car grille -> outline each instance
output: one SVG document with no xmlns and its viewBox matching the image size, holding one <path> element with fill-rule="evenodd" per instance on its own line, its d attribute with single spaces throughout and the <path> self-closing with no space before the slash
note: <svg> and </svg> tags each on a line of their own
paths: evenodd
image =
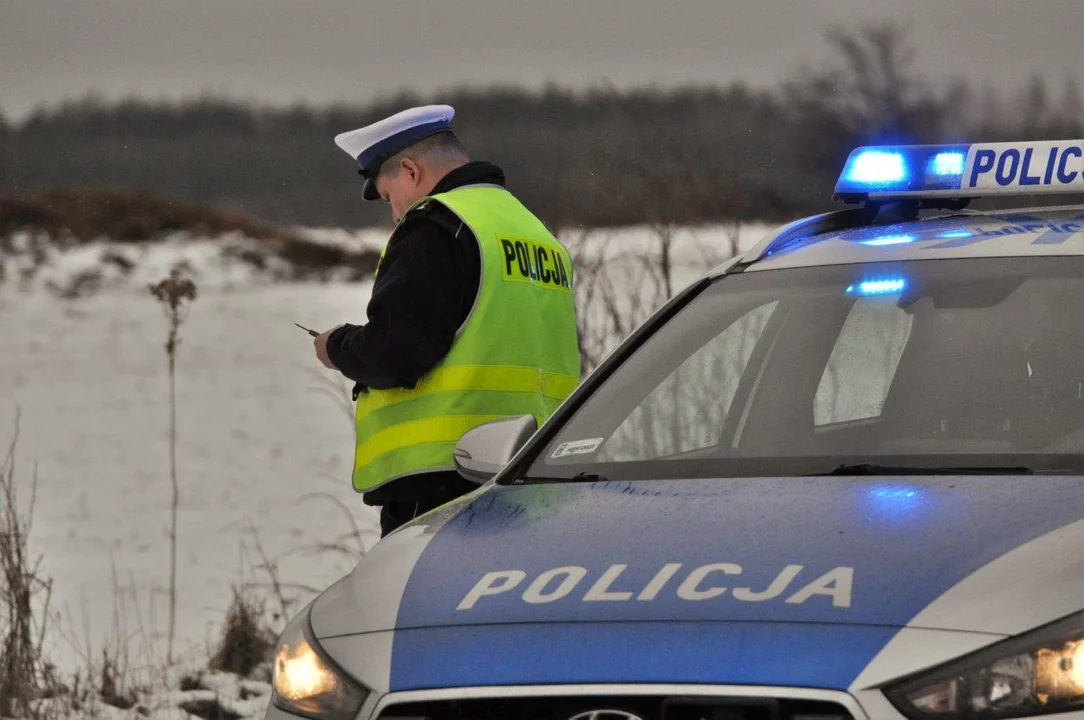
<svg viewBox="0 0 1084 720">
<path fill-rule="evenodd" d="M 597 696 L 593 697 L 532 697 L 465 699 L 404 703 L 388 706 L 380 715 L 381 720 L 607 720 L 853 720 L 851 714 L 841 705 L 830 702 L 794 699 L 733 698 L 662 696 Z"/>
</svg>

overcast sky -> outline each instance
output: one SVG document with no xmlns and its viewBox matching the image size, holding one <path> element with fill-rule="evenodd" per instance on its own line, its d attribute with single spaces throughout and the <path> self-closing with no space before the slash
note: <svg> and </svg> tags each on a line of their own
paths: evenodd
<svg viewBox="0 0 1084 720">
<path fill-rule="evenodd" d="M 154 98 L 183 98 L 208 93 L 275 104 L 297 101 L 362 103 L 402 88 L 429 91 L 453 85 L 507 83 L 536 86 L 549 81 L 568 86 L 721 83 L 741 80 L 758 86 L 773 83 L 801 66 L 821 62 L 825 56 L 824 29 L 891 19 L 905 25 L 919 57 L 915 67 L 933 79 L 956 75 L 1016 86 L 1035 72 L 1049 79 L 1059 92 L 1068 73 L 1084 86 L 1084 0 L 95 0 L 0 0 L 0 109 L 9 119 L 22 120 L 34 106 L 82 96 L 94 90 L 107 100 L 132 95 Z"/>
</svg>

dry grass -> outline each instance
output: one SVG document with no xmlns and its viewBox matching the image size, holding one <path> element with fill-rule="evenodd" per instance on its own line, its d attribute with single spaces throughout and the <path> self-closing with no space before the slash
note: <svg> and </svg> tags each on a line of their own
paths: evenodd
<svg viewBox="0 0 1084 720">
<path fill-rule="evenodd" d="M 85 191 L 50 189 L 23 195 L 0 197 L 0 237 L 8 237 L 21 229 L 43 233 L 56 243 L 80 244 L 106 237 L 118 242 L 143 242 L 156 240 L 169 233 L 185 230 L 208 236 L 239 232 L 249 237 L 272 239 L 282 237 L 281 231 L 242 212 L 212 208 L 155 196 L 142 192 L 114 189 L 100 189 Z"/>
<path fill-rule="evenodd" d="M 53 668 L 45 659 L 43 650 L 48 622 L 51 582 L 41 576 L 41 557 L 31 557 L 29 545 L 37 483 L 36 468 L 33 474 L 29 505 L 26 510 L 21 509 L 15 479 L 15 453 L 18 437 L 18 412 L 16 412 L 16 430 L 0 470 L 0 594 L 0 717 L 41 717 L 38 700 L 51 694 L 55 685 Z"/>
<path fill-rule="evenodd" d="M 47 720 L 58 718 L 110 716 L 118 709 L 143 716 L 162 703 L 167 689 L 184 690 L 202 687 L 202 678 L 208 671 L 233 673 L 267 683 L 278 632 L 271 626 L 285 623 L 295 601 L 286 594 L 300 589 L 279 581 L 276 565 L 270 561 L 255 536 L 260 565 L 249 568 L 270 577 L 270 584 L 235 587 L 217 646 L 202 656 L 210 661 L 189 658 L 185 666 L 194 671 L 185 676 L 163 666 L 148 628 L 154 625 L 153 611 L 146 624 L 135 593 L 136 581 L 129 576 L 131 589 L 121 588 L 113 567 L 115 600 L 111 632 L 103 640 L 91 641 L 89 620 L 84 616 L 82 641 L 72 629 L 78 625 L 68 617 L 67 623 L 50 606 L 52 581 L 41 574 L 42 557 L 32 555 L 30 540 L 37 488 L 36 471 L 29 486 L 29 498 L 21 497 L 27 486 L 17 482 L 16 453 L 19 419 L 16 413 L 16 431 L 0 466 L 0 718 Z M 228 701 L 185 698 L 179 709 L 204 718 L 236 718 Z M 67 641 L 75 655 L 76 669 L 61 676 L 50 659 L 54 636 Z M 142 653 L 135 659 L 130 650 L 142 639 Z"/>
<path fill-rule="evenodd" d="M 15 459 L 18 440 L 19 419 L 16 411 L 15 432 L 0 470 L 0 608 L 0 717 L 45 720 L 83 714 L 102 704 L 131 709 L 138 694 L 129 681 L 126 638 L 116 635 L 113 642 L 100 650 L 100 662 L 84 653 L 82 668 L 62 679 L 46 651 L 48 638 L 61 630 L 59 621 L 50 604 L 52 580 L 43 576 L 41 569 L 42 557 L 31 555 L 30 541 L 37 486 L 37 472 L 32 473 L 29 502 L 23 508 L 17 480 Z"/>
<path fill-rule="evenodd" d="M 344 280 L 359 280 L 373 273 L 379 259 L 379 251 L 368 249 L 353 251 L 313 242 L 294 236 L 287 236 L 271 241 L 276 255 L 287 262 L 295 270 L 293 279 L 306 280 L 324 280 L 330 277 L 332 271 L 346 270 Z"/>
<path fill-rule="evenodd" d="M 277 641 L 277 635 L 265 626 L 266 601 L 250 591 L 239 589 L 235 586 L 233 590 L 233 599 L 227 614 L 221 639 L 208 665 L 210 670 L 234 673 L 241 677 L 248 677 L 262 664 L 269 662 Z"/>
</svg>

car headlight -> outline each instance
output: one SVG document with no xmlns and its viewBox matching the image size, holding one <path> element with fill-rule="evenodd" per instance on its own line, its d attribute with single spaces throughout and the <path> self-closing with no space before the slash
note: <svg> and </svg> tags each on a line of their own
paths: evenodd
<svg viewBox="0 0 1084 720">
<path fill-rule="evenodd" d="M 996 644 L 953 662 L 885 687 L 884 691 L 894 706 L 908 718 L 941 718 L 948 720 L 958 717 L 1008 718 L 1084 709 L 1084 611 L 1066 618 L 1020 636 Z"/>
<path fill-rule="evenodd" d="M 294 618 L 281 635 L 274 659 L 272 686 L 272 702 L 284 711 L 318 720 L 347 720 L 355 717 L 370 691 L 346 677 L 326 656 L 312 636 L 309 624 L 309 613 L 307 609 Z"/>
</svg>

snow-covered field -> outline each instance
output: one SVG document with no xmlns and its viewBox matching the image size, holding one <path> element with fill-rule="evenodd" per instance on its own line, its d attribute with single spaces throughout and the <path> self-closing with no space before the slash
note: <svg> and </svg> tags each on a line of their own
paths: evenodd
<svg viewBox="0 0 1084 720">
<path fill-rule="evenodd" d="M 177 363 L 178 478 L 180 484 L 177 647 L 188 659 L 205 659 L 217 639 L 233 585 L 269 580 L 260 570 L 253 532 L 300 603 L 312 596 L 297 585 L 321 589 L 352 568 L 349 556 L 316 546 L 341 541 L 355 522 L 366 548 L 377 540 L 377 515 L 351 490 L 352 422 L 342 401 L 349 388 L 314 359 L 311 340 L 293 322 L 319 329 L 363 319 L 370 283 L 285 284 L 222 260 L 214 242 L 181 239 L 137 252 L 130 272 L 113 276 L 97 292 L 72 300 L 60 299 L 46 288 L 63 286 L 112 248 L 106 243 L 51 256 L 34 279 L 0 284 L 0 440 L 6 446 L 12 436 L 17 406 L 21 414 L 17 459 L 27 498 L 32 468 L 37 467 L 38 495 L 31 540 L 32 550 L 43 555 L 43 573 L 53 578 L 53 603 L 66 617 L 64 630 L 83 647 L 97 647 L 118 629 L 138 643 L 152 640 L 160 653 L 164 645 L 169 556 L 168 390 L 165 353 L 166 323 L 162 309 L 147 291 L 145 283 L 162 278 L 174 261 L 186 257 L 201 291 L 181 329 Z M 682 232 L 676 240 L 679 286 L 703 270 L 704 250 L 726 245 L 725 228 Z M 643 248 L 655 238 L 649 230 L 633 229 L 590 237 L 610 236 L 606 252 L 616 255 Z M 769 229 L 759 226 L 742 228 L 741 247 L 749 247 Z M 357 236 L 323 231 L 329 242 L 349 242 Z M 65 641 L 57 640 L 58 652 L 73 653 Z M 113 613 L 122 607 L 120 629 Z"/>
<path fill-rule="evenodd" d="M 261 561 L 253 549 L 250 522 L 270 558 L 277 558 L 282 579 L 321 587 L 351 568 L 340 555 L 304 553 L 305 546 L 333 540 L 351 528 L 342 512 L 327 499 L 301 500 L 308 493 L 326 493 L 348 505 L 362 530 L 374 529 L 374 513 L 351 491 L 347 479 L 352 455 L 350 419 L 325 388 L 333 376 L 314 360 L 311 339 L 291 322 L 326 328 L 363 310 L 369 287 L 316 284 L 203 291 L 181 329 L 177 361 L 177 454 L 180 486 L 177 638 L 200 652 L 214 637 L 230 599 L 230 583 L 269 579 L 251 569 Z M 23 479 L 37 463 L 39 483 L 32 546 L 44 555 L 44 573 L 54 578 L 54 603 L 68 608 L 80 637 L 84 629 L 98 642 L 111 628 L 115 596 L 112 568 L 122 588 L 133 587 L 147 622 L 153 600 L 156 627 L 163 629 L 169 557 L 167 535 L 170 494 L 168 455 L 168 390 L 165 349 L 166 327 L 162 310 L 147 291 L 117 290 L 67 303 L 39 293 L 0 299 L 0 324 L 5 340 L 0 360 L 0 437 L 10 439 L 16 405 L 22 414 L 17 457 Z"/>
</svg>

